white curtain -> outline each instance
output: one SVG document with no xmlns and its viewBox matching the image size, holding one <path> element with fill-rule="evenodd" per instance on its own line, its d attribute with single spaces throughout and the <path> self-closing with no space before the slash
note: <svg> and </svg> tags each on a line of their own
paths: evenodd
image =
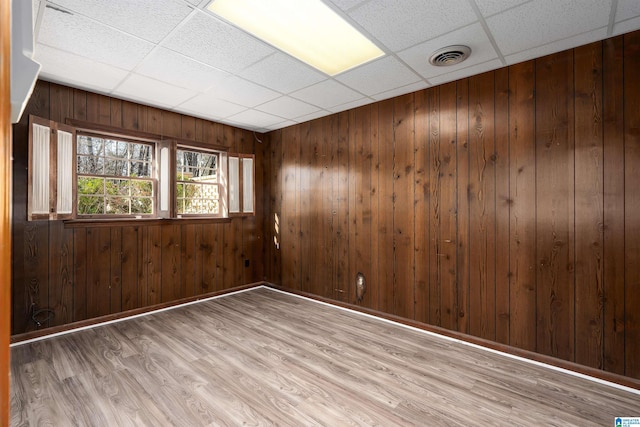
<svg viewBox="0 0 640 427">
<path fill-rule="evenodd" d="M 34 214 L 49 214 L 50 182 L 50 129 L 51 128 L 33 123 L 32 144 L 33 151 L 32 156 L 32 189 L 31 212 Z"/>
<path fill-rule="evenodd" d="M 71 133 L 58 130 L 57 135 L 57 214 L 72 214 L 73 205 L 73 136 Z"/>
<path fill-rule="evenodd" d="M 240 199 L 239 176 L 239 158 L 230 156 L 228 162 L 229 160 L 229 172 L 228 176 L 229 180 L 229 213 L 240 213 Z"/>
<path fill-rule="evenodd" d="M 253 176 L 253 158 L 242 158 L 243 170 L 243 212 L 250 213 L 254 211 L 254 199 Z"/>
</svg>

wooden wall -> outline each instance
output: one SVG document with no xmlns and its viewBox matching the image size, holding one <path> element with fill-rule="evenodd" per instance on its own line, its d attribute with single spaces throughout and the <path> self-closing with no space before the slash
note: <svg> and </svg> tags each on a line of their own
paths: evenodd
<svg viewBox="0 0 640 427">
<path fill-rule="evenodd" d="M 53 309 L 55 318 L 41 327 L 54 326 L 207 293 L 263 280 L 262 223 L 263 213 L 259 204 L 256 217 L 235 218 L 228 222 L 182 223 L 178 220 L 159 225 L 128 225 L 124 223 L 102 226 L 70 228 L 61 221 L 26 221 L 27 205 L 28 115 L 32 114 L 60 122 L 69 118 L 129 129 L 149 132 L 165 136 L 226 146 L 235 152 L 256 154 L 256 189 L 263 188 L 263 146 L 256 141 L 252 132 L 39 80 L 21 122 L 14 129 L 12 298 L 13 302 L 12 333 L 17 334 L 34 330 L 38 327 L 30 318 L 32 302 L 40 309 Z"/>
<path fill-rule="evenodd" d="M 365 275 L 368 288 L 362 306 L 640 379 L 640 78 L 640 31 L 589 45 L 269 133 L 265 195 L 266 277 L 274 283 L 341 301 L 356 303 L 354 284 L 357 271 Z"/>
</svg>

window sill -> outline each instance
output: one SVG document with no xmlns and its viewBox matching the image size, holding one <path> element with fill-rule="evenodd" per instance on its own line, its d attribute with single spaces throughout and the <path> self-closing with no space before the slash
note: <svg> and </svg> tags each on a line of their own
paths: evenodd
<svg viewBox="0 0 640 427">
<path fill-rule="evenodd" d="M 106 218 L 94 219 L 82 219 L 64 220 L 64 228 L 84 228 L 107 227 L 120 227 L 143 226 L 168 225 L 169 224 L 204 224 L 227 223 L 231 222 L 232 218 L 210 218 L 187 217 L 183 218 L 124 218 L 110 219 Z"/>
</svg>

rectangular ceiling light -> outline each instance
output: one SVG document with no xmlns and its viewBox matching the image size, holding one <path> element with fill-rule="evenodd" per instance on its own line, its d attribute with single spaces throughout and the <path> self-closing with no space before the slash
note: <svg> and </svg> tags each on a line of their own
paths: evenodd
<svg viewBox="0 0 640 427">
<path fill-rule="evenodd" d="M 285 52 L 331 76 L 335 75 L 384 55 L 384 52 L 320 0 L 215 0 L 207 7 L 210 11 L 231 23 Z"/>
</svg>

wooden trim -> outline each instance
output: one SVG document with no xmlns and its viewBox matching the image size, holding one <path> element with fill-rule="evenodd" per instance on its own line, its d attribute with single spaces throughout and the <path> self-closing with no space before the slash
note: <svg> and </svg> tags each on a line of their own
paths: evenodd
<svg viewBox="0 0 640 427">
<path fill-rule="evenodd" d="M 80 120 L 66 118 L 65 123 L 74 127 L 79 131 L 89 133 L 97 134 L 105 136 L 124 137 L 146 142 L 173 141 L 182 146 L 182 145 L 194 148 L 222 151 L 228 152 L 229 148 L 221 145 L 209 144 L 172 137 L 166 137 L 160 134 L 128 129 Z"/>
<path fill-rule="evenodd" d="M 9 426 L 9 419 L 10 397 L 9 393 L 10 351 L 9 346 L 11 318 L 11 226 L 10 221 L 11 217 L 12 177 L 12 137 L 10 95 L 10 0 L 0 0 L 0 425 Z"/>
<path fill-rule="evenodd" d="M 431 325 L 394 315 L 348 303 L 343 302 L 323 297 L 306 292 L 287 288 L 268 282 L 264 282 L 264 286 L 288 293 L 303 296 L 317 301 L 367 314 L 416 328 L 425 331 L 434 333 L 508 354 L 524 358 L 592 377 L 635 389 L 640 390 L 640 380 L 582 365 L 557 358 L 514 347 L 489 340 Z"/>
<path fill-rule="evenodd" d="M 121 319 L 125 319 L 129 317 L 175 306 L 191 302 L 202 300 L 213 297 L 218 296 L 262 286 L 263 282 L 254 283 L 243 285 L 232 288 L 195 296 L 135 309 L 70 323 L 63 325 L 15 335 L 11 337 L 11 344 L 16 344 L 24 341 L 69 331 Z"/>
<path fill-rule="evenodd" d="M 167 225 L 174 224 L 178 225 L 199 224 L 230 223 L 232 219 L 221 217 L 195 217 L 185 216 L 181 218 L 128 218 L 115 219 L 111 218 L 89 219 L 77 219 L 64 221 L 65 228 L 87 228 L 110 227 L 152 226 L 157 225 Z"/>
</svg>

